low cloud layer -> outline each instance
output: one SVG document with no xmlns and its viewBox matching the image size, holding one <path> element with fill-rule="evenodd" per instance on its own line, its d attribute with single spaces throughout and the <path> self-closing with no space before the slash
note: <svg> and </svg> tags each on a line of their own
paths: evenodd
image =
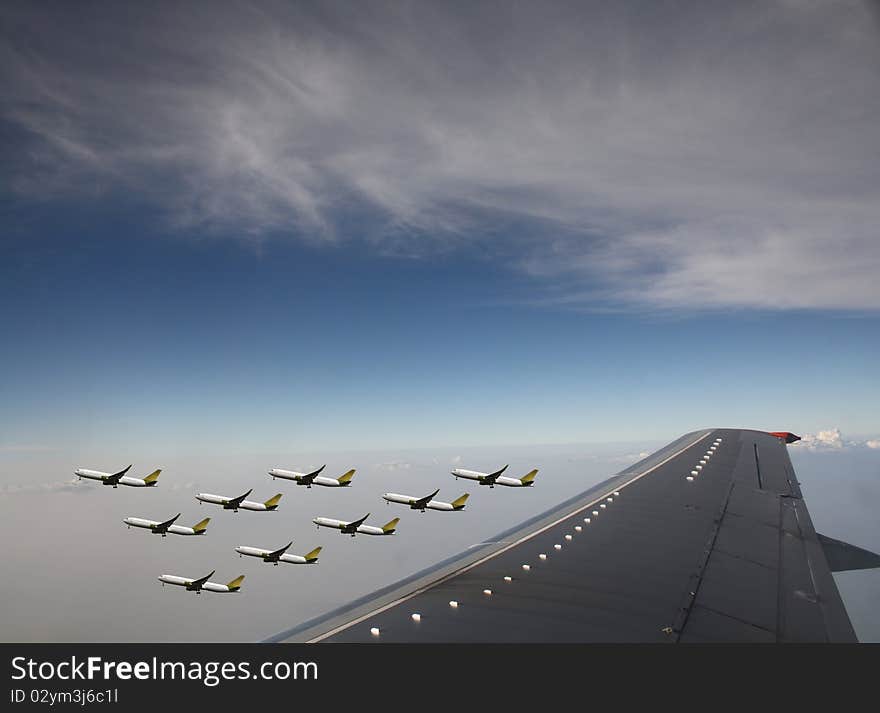
<svg viewBox="0 0 880 713">
<path fill-rule="evenodd" d="M 67 492 L 84 494 L 91 492 L 95 492 L 95 488 L 84 485 L 75 478 L 70 480 L 39 483 L 34 483 L 18 484 L 12 483 L 6 484 L 0 483 L 0 498 L 21 494 Z"/>
<path fill-rule="evenodd" d="M 408 470 L 412 467 L 411 463 L 403 461 L 393 461 L 389 462 L 379 463 L 374 466 L 377 470 L 389 471 Z"/>
<path fill-rule="evenodd" d="M 628 463 L 636 462 L 648 457 L 649 454 L 646 450 L 638 453 L 630 453 L 623 455 L 610 458 L 611 462 Z"/>
<path fill-rule="evenodd" d="M 103 486 L 97 483 L 93 483 L 75 478 L 67 480 L 37 483 L 0 483 L 0 498 L 23 494 L 46 493 L 76 493 L 83 494 L 99 492 Z M 194 491 L 199 485 L 193 481 L 185 483 L 175 483 L 164 488 L 170 492 Z"/>
<path fill-rule="evenodd" d="M 866 2 L 760 2 L 482 3 L 196 3 L 80 5 L 7 5 L 0 37 L 0 117 L 7 127 L 8 190 L 32 200 L 108 200 L 121 190 L 156 207 L 177 229 L 234 232 L 256 240 L 281 233 L 320 244 L 364 240 L 378 252 L 418 256 L 469 250 L 536 278 L 546 304 L 700 307 L 879 309 L 880 187 L 880 51 L 877 16 Z"/>
<path fill-rule="evenodd" d="M 801 439 L 800 444 L 810 449 L 841 449 L 845 446 L 838 428 L 818 431 L 816 434 L 805 434 Z"/>
<path fill-rule="evenodd" d="M 880 449 L 880 439 L 871 439 L 863 441 L 844 438 L 837 427 L 825 430 L 821 430 L 814 434 L 804 434 L 799 442 L 793 445 L 811 450 L 830 451 L 841 451 L 845 449 L 858 448 Z"/>
</svg>

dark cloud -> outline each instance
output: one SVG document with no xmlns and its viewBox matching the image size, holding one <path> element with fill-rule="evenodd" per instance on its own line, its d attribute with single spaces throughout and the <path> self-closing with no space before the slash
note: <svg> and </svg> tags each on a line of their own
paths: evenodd
<svg viewBox="0 0 880 713">
<path fill-rule="evenodd" d="M 8 5 L 0 46 L 2 118 L 21 138 L 9 146 L 11 191 L 36 199 L 83 193 L 93 200 L 120 190 L 138 192 L 179 227 L 232 228 L 252 237 L 282 231 L 316 241 L 344 241 L 339 218 L 353 211 L 371 218 L 360 233 L 378 250 L 418 255 L 480 241 L 483 253 L 559 286 L 546 300 L 575 305 L 596 301 L 676 307 L 751 307 L 877 309 L 880 297 L 874 276 L 880 268 L 877 148 L 880 144 L 880 53 L 873 10 L 861 2 L 769 2 L 519 3 L 211 3 Z"/>
</svg>

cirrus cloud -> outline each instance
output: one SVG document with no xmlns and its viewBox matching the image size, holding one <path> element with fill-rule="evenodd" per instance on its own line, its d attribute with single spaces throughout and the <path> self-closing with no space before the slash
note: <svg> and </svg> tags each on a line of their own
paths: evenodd
<svg viewBox="0 0 880 713">
<path fill-rule="evenodd" d="M 876 15 L 862 2 L 776 2 L 654 4 L 559 2 L 539 5 L 486 2 L 460 7 L 439 3 L 178 3 L 92 7 L 12 5 L 0 38 L 0 116 L 20 140 L 8 142 L 10 191 L 36 201 L 73 196 L 97 201 L 126 190 L 153 204 L 181 231 L 218 229 L 258 239 L 281 233 L 330 245 L 361 238 L 379 252 L 424 256 L 447 250 L 470 250 L 537 278 L 544 288 L 537 301 L 557 305 L 649 305 L 662 308 L 819 308 L 877 310 L 880 294 L 874 275 L 880 270 L 880 168 L 873 147 L 880 145 L 880 89 Z"/>
</svg>

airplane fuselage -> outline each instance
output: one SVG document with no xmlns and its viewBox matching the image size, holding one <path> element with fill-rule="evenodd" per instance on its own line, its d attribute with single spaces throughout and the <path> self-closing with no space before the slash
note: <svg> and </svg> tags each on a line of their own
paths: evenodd
<svg viewBox="0 0 880 713">
<path fill-rule="evenodd" d="M 164 584 L 168 584 L 185 587 L 189 591 L 194 591 L 198 593 L 203 590 L 219 593 L 234 593 L 238 592 L 238 588 L 232 588 L 223 584 L 207 581 L 199 585 L 196 580 L 175 575 L 162 574 L 157 579 Z"/>
<path fill-rule="evenodd" d="M 266 506 L 264 503 L 246 500 L 236 503 L 234 498 L 207 493 L 198 493 L 195 499 L 205 503 L 220 505 L 224 509 L 236 511 L 240 509 L 255 511 L 274 511 L 278 506 Z"/>
<path fill-rule="evenodd" d="M 524 482 L 520 479 L 503 476 L 492 477 L 492 474 L 469 470 L 456 468 L 450 472 L 457 478 L 462 478 L 475 481 L 482 485 L 487 485 L 492 488 L 495 484 L 510 487 L 528 487 L 532 485 L 534 481 L 528 481 Z"/>
<path fill-rule="evenodd" d="M 320 527 L 326 527 L 340 530 L 342 534 L 348 534 L 353 537 L 357 534 L 380 535 L 393 534 L 382 529 L 382 528 L 360 524 L 355 526 L 351 523 L 335 519 L 323 517 L 317 517 L 313 519 L 313 523 Z"/>
<path fill-rule="evenodd" d="M 156 485 L 158 481 L 154 480 L 150 482 L 137 478 L 129 476 L 122 476 L 117 480 L 112 478 L 113 474 L 104 472 L 80 468 L 75 470 L 74 473 L 77 477 L 97 481 L 105 485 L 111 486 L 115 488 L 117 484 L 132 487 L 151 487 Z"/>
<path fill-rule="evenodd" d="M 280 478 L 292 481 L 299 485 L 310 487 L 314 484 L 325 487 L 346 487 L 350 485 L 351 481 L 340 481 L 334 478 L 323 476 L 319 476 L 309 477 L 309 474 L 280 469 L 271 469 L 267 473 L 274 478 Z"/>
<path fill-rule="evenodd" d="M 197 530 L 191 527 L 180 526 L 175 524 L 170 525 L 166 528 L 159 527 L 162 523 L 141 518 L 131 517 L 123 518 L 123 522 L 130 527 L 136 527 L 150 530 L 154 534 L 158 534 L 164 536 L 168 533 L 187 536 L 203 535 L 207 532 L 205 529 Z"/>
<path fill-rule="evenodd" d="M 292 564 L 313 564 L 317 562 L 317 558 L 309 560 L 302 556 L 291 554 L 282 554 L 276 557 L 272 557 L 272 551 L 267 549 L 245 546 L 235 547 L 235 551 L 242 555 L 261 558 L 265 562 L 273 564 L 277 566 L 280 562 Z"/>
<path fill-rule="evenodd" d="M 431 500 L 425 503 L 420 502 L 421 499 L 411 496 L 394 493 L 386 493 L 381 497 L 388 502 L 407 505 L 412 509 L 423 511 L 427 509 L 442 511 L 455 511 L 461 509 L 454 506 L 450 503 L 436 500 Z"/>
</svg>

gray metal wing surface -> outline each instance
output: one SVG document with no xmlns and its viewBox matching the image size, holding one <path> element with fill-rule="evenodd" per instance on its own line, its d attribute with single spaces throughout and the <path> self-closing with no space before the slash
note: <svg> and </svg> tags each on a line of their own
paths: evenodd
<svg viewBox="0 0 880 713">
<path fill-rule="evenodd" d="M 518 526 L 445 561 L 329 613 L 271 637 L 269 641 L 336 642 L 853 642 L 856 638 L 802 496 L 786 449 L 786 438 L 757 430 L 709 429 L 687 434 L 628 469 Z"/>
</svg>

